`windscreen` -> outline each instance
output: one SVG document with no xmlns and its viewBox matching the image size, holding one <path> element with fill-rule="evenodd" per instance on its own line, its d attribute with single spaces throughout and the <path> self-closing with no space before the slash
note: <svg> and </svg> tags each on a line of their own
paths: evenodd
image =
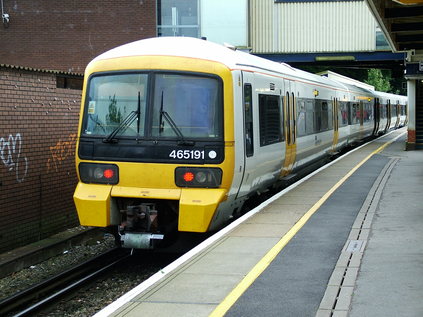
<svg viewBox="0 0 423 317">
<path fill-rule="evenodd" d="M 148 74 L 120 74 L 118 75 L 108 75 L 92 77 L 89 84 L 89 88 L 86 105 L 86 109 L 83 132 L 87 135 L 98 135 L 107 136 L 120 127 L 119 131 L 119 135 L 130 136 L 144 135 L 145 126 L 146 102 Z"/>
<path fill-rule="evenodd" d="M 219 85 L 217 80 L 213 78 L 175 74 L 156 74 L 154 84 L 154 96 L 152 117 L 152 137 L 171 137 L 196 138 L 216 138 L 220 136 L 219 122 L 221 122 L 220 113 Z"/>
<path fill-rule="evenodd" d="M 87 135 L 106 137 L 106 141 L 115 140 L 122 138 L 134 138 L 179 140 L 196 139 L 217 139 L 222 138 L 223 130 L 221 81 L 215 77 L 203 76 L 195 74 L 150 72 L 141 74 L 108 74 L 92 77 L 89 82 L 82 134 Z"/>
</svg>

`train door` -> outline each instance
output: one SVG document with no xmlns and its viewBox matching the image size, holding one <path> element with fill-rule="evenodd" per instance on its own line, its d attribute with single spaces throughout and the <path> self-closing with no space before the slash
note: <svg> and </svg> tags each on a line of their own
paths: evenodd
<svg viewBox="0 0 423 317">
<path fill-rule="evenodd" d="M 333 128 L 334 132 L 333 139 L 332 152 L 334 153 L 338 152 L 336 151 L 339 138 L 339 102 L 337 97 L 333 98 L 333 114 L 332 118 L 333 122 Z"/>
<path fill-rule="evenodd" d="M 358 126 L 359 139 L 362 139 L 364 136 L 364 104 L 362 100 L 361 99 L 357 105 L 357 115 L 358 119 L 359 127 Z"/>
<path fill-rule="evenodd" d="M 284 80 L 285 93 L 283 97 L 284 127 L 284 131 L 286 147 L 284 164 L 281 172 L 281 176 L 284 177 L 289 174 L 290 174 L 293 169 L 296 156 L 296 103 L 297 101 L 295 95 L 295 82 Z"/>
<path fill-rule="evenodd" d="M 384 131 L 385 133 L 389 130 L 391 122 L 391 102 L 388 98 L 386 106 L 387 120 L 386 126 Z"/>
<path fill-rule="evenodd" d="M 376 136 L 377 136 L 379 130 L 380 116 L 380 103 L 379 98 L 375 98 L 374 101 L 374 124 L 373 135 Z"/>
<path fill-rule="evenodd" d="M 359 105 L 359 114 L 360 126 L 363 126 L 364 122 L 364 105 L 363 101 L 360 100 Z"/>
<path fill-rule="evenodd" d="M 394 107 L 395 111 L 395 115 L 396 119 L 395 128 L 398 128 L 400 124 L 400 107 L 399 102 L 398 100 Z"/>
<path fill-rule="evenodd" d="M 257 116 L 253 108 L 258 108 L 255 104 L 254 89 L 254 73 L 246 72 L 242 72 L 242 104 L 243 130 L 244 139 L 243 143 L 244 153 L 242 154 L 244 158 L 243 171 L 241 183 L 237 196 L 241 197 L 250 192 L 251 183 L 254 179 L 253 175 L 251 175 L 255 165 L 257 164 L 255 152 L 254 148 L 256 143 L 255 140 L 256 136 L 254 132 L 254 122 L 258 119 L 253 117 Z"/>
<path fill-rule="evenodd" d="M 275 80 L 275 78 L 261 74 L 257 74 L 250 72 L 242 72 L 243 76 L 243 104 L 242 108 L 243 116 L 243 127 L 244 141 L 242 142 L 244 151 L 244 165 L 242 183 L 238 192 L 238 197 L 240 198 L 252 193 L 267 190 L 268 186 L 274 183 L 276 177 L 275 173 L 275 169 L 280 167 L 283 163 L 285 155 L 285 149 L 282 145 L 283 139 L 283 120 L 281 102 L 282 82 Z"/>
</svg>

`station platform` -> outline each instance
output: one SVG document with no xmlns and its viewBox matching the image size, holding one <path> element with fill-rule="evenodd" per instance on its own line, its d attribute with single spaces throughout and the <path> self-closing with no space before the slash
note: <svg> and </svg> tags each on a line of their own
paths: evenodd
<svg viewBox="0 0 423 317">
<path fill-rule="evenodd" d="M 404 151 L 406 131 L 403 127 L 352 151 L 286 189 L 229 225 L 135 288 L 99 312 L 94 316 L 316 316 L 321 317 L 328 316 L 423 316 L 423 151 Z"/>
</svg>

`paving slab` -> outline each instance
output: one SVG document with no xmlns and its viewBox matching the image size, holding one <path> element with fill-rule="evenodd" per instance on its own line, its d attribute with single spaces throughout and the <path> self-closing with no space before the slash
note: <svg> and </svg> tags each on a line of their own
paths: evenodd
<svg viewBox="0 0 423 317">
<path fill-rule="evenodd" d="M 141 303 L 133 303 L 127 307 L 121 312 L 117 316 L 135 317 L 146 316 L 178 317 L 189 317 L 208 316 L 214 309 L 215 305 L 200 304 L 182 303 L 151 302 L 143 302 Z"/>
<path fill-rule="evenodd" d="M 154 291 L 146 295 L 142 295 L 134 299 L 134 301 L 149 302 L 165 302 L 195 304 L 200 304 L 204 303 L 209 304 L 217 304 L 232 290 L 232 286 L 237 283 L 242 279 L 243 275 L 241 274 L 236 275 L 232 274 L 209 274 L 195 274 L 182 272 Z"/>
<path fill-rule="evenodd" d="M 423 197 L 422 193 L 423 183 L 423 151 L 417 151 L 407 152 L 398 150 L 398 143 L 383 154 L 390 154 L 400 158 L 393 171 L 386 185 L 380 203 L 377 207 L 370 231 L 369 240 L 362 261 L 355 289 L 350 313 L 350 317 L 373 316 L 423 316 L 423 267 L 422 263 L 423 255 Z"/>
<path fill-rule="evenodd" d="M 248 237 L 280 237 L 284 235 L 293 225 L 287 224 L 274 224 L 252 223 L 247 223 L 237 228 L 232 232 L 231 231 L 231 236 Z"/>
</svg>

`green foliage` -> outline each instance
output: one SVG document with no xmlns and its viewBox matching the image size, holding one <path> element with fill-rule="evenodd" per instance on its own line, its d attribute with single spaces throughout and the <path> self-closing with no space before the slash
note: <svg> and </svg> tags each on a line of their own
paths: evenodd
<svg viewBox="0 0 423 317">
<path fill-rule="evenodd" d="M 109 114 L 106 115 L 106 121 L 108 125 L 113 125 L 120 124 L 122 120 L 122 115 L 120 109 L 118 110 L 116 104 L 117 106 L 117 101 L 115 95 L 113 97 L 109 97 L 110 104 L 109 105 Z"/>
<path fill-rule="evenodd" d="M 375 90 L 385 92 L 387 92 L 391 90 L 390 79 L 391 81 L 391 76 L 384 76 L 384 75 L 380 69 L 369 69 L 368 72 L 367 80 L 364 80 L 364 82 L 375 87 Z"/>
</svg>

